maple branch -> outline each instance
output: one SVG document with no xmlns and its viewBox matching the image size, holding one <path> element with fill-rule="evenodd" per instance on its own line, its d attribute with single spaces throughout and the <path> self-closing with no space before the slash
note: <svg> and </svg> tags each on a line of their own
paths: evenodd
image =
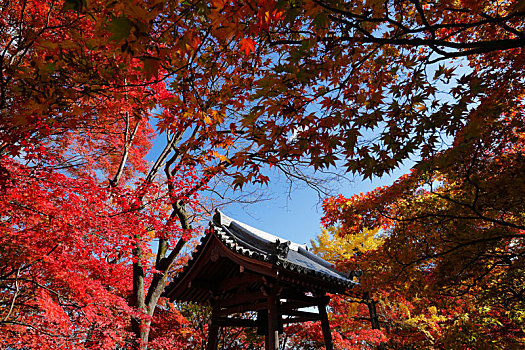
<svg viewBox="0 0 525 350">
<path fill-rule="evenodd" d="M 62 299 L 69 299 L 60 293 L 38 282 L 33 279 L 25 278 L 18 278 L 22 281 L 31 283 L 38 287 L 43 289 L 55 295 L 59 300 Z M 69 304 L 76 307 L 80 307 L 79 305 L 75 304 Z"/>
<path fill-rule="evenodd" d="M 153 316 L 157 303 L 163 292 L 168 279 L 168 275 L 180 252 L 186 243 L 186 239 L 182 236 L 167 257 L 165 256 L 169 248 L 168 240 L 160 237 L 155 266 L 159 272 L 155 273 L 148 289 L 148 292 L 144 299 L 144 309 L 149 316 Z M 174 173 L 178 168 L 170 169 L 174 162 L 179 159 L 181 155 L 178 149 L 173 147 L 183 137 L 181 132 L 177 137 L 173 137 L 166 147 L 160 158 L 166 159 L 169 153 L 174 150 L 175 154 L 166 162 L 164 170 L 167 177 L 168 190 L 171 198 L 171 203 L 173 210 L 168 221 L 167 225 L 177 217 L 181 225 L 182 231 L 190 231 L 192 230 L 185 207 L 184 199 L 179 199 L 175 197 L 174 189 L 172 180 Z M 142 339 L 148 339 L 150 321 L 148 319 L 145 324 L 148 329 L 141 332 L 140 335 Z M 195 191 L 202 187 L 201 182 L 191 190 L 183 195 L 183 198 L 193 191 Z M 193 130 L 192 138 L 197 131 L 198 127 Z M 164 162 L 158 162 L 158 168 Z"/>
<path fill-rule="evenodd" d="M 34 330 L 38 332 L 54 338 L 70 339 L 74 339 L 74 337 L 72 336 L 58 334 L 50 333 L 29 323 L 16 321 L 6 321 L 5 323 L 7 324 L 18 325 L 26 327 Z"/>
<path fill-rule="evenodd" d="M 161 270 L 161 262 L 165 257 L 166 254 L 169 247 L 168 240 L 164 239 L 165 238 L 160 238 L 159 240 L 156 258 L 155 269 L 157 270 Z M 171 221 L 171 217 L 170 215 L 170 219 Z"/>
<path fill-rule="evenodd" d="M 451 199 L 453 198 L 436 193 L 432 193 L 445 200 L 449 200 L 454 203 L 461 206 L 471 209 L 477 216 L 470 216 L 454 214 L 434 213 L 423 214 L 409 217 L 410 218 L 400 218 L 396 216 L 390 215 L 383 211 L 378 212 L 379 214 L 387 219 L 397 222 L 412 222 L 427 218 L 434 218 L 432 217 L 441 218 L 453 219 L 470 220 L 482 220 L 486 221 L 503 226 L 513 228 L 520 230 L 524 230 L 525 226 L 511 223 L 503 220 L 494 219 L 481 214 L 476 210 L 472 208 L 470 204 L 464 203 Z"/>
<path fill-rule="evenodd" d="M 455 58 L 478 54 L 523 47 L 525 44 L 525 37 L 516 39 L 505 39 L 481 41 L 468 43 L 455 42 L 437 39 L 424 39 L 420 38 L 398 39 L 375 37 L 371 35 L 367 35 L 367 37 L 341 36 L 336 40 L 340 42 L 357 43 L 364 43 L 366 44 L 373 43 L 385 45 L 394 45 L 414 47 L 427 46 L 432 48 L 443 57 L 428 62 L 434 63 L 447 58 Z M 303 45 L 308 39 L 299 40 L 287 39 L 269 41 L 272 46 L 283 44 L 294 45 Z M 316 37 L 316 40 L 322 42 L 328 42 L 332 43 L 336 41 L 334 38 Z M 456 49 L 464 51 L 457 51 L 451 52 L 436 48 L 443 47 Z"/>
<path fill-rule="evenodd" d="M 361 43 L 371 43 L 406 46 L 411 47 L 428 46 L 436 53 L 442 56 L 428 63 L 433 63 L 444 59 L 462 57 L 470 55 L 517 48 L 525 46 L 525 34 L 507 24 L 507 22 L 525 16 L 525 11 L 512 12 L 505 16 L 493 17 L 485 13 L 480 14 L 481 18 L 473 22 L 439 23 L 430 24 L 419 1 L 420 0 L 409 0 L 415 6 L 415 12 L 421 19 L 423 25 L 415 28 L 410 28 L 389 16 L 388 5 L 385 3 L 387 17 L 373 17 L 372 12 L 356 13 L 332 6 L 320 0 L 313 1 L 328 12 L 328 16 L 332 21 L 347 26 L 339 29 L 340 33 L 347 32 L 349 28 L 357 32 L 353 35 L 349 34 L 336 36 L 315 36 L 316 41 L 333 43 L 340 42 L 347 42 L 352 44 Z M 446 40 L 468 29 L 479 28 L 490 24 L 494 24 L 499 26 L 516 37 L 511 38 L 462 42 L 451 40 Z M 372 30 L 364 29 L 363 24 L 389 25 L 398 30 L 391 37 L 383 37 L 384 31 L 380 31 L 381 36 L 374 35 Z M 311 38 L 298 40 L 294 39 L 285 39 L 273 40 L 270 37 L 269 42 L 270 46 L 283 44 L 288 45 L 301 45 Z M 442 38 L 436 38 L 435 32 L 442 29 L 456 29 L 454 32 Z M 430 37 L 415 37 L 416 34 L 424 34 L 426 31 Z M 455 49 L 459 51 L 447 51 L 443 48 Z M 292 34 L 293 30 L 280 34 Z"/>
<path fill-rule="evenodd" d="M 521 225 L 502 220 L 492 218 L 482 214 L 473 204 L 465 203 L 454 199 L 450 197 L 439 193 L 438 191 L 433 194 L 440 198 L 466 208 L 470 209 L 473 213 L 478 216 L 472 217 L 468 217 L 458 216 L 458 218 L 467 219 L 479 219 L 503 226 L 512 228 L 520 230 L 525 230 L 525 225 Z M 428 214 L 428 216 L 445 217 L 444 215 L 434 214 Z M 474 199 L 477 201 L 477 198 Z"/>
<path fill-rule="evenodd" d="M 158 173 L 160 169 L 164 164 L 167 158 L 170 154 L 175 145 L 182 139 L 182 132 L 179 132 L 170 139 L 168 136 L 168 142 L 167 144 L 157 159 L 155 163 L 150 170 L 144 182 L 151 183 L 154 178 Z"/>
<path fill-rule="evenodd" d="M 21 270 L 21 266 L 20 268 L 18 268 L 15 280 L 15 290 L 12 299 L 9 309 L 8 313 L 5 316 L 3 320 L 5 323 L 10 316 L 13 310 L 15 303 L 20 291 L 19 279 Z"/>
<path fill-rule="evenodd" d="M 186 242 L 182 238 L 166 259 L 165 255 L 169 248 L 168 240 L 160 238 L 158 247 L 155 267 L 159 272 L 154 274 L 152 281 L 148 289 L 147 294 L 144 293 L 144 269 L 141 261 L 143 257 L 142 249 L 137 241 L 133 253 L 137 261 L 133 263 L 133 293 L 134 305 L 144 312 L 149 316 L 153 315 L 158 301 L 165 287 L 169 272 L 178 255 Z M 168 142 L 148 174 L 145 181 L 147 183 L 151 183 L 162 166 L 164 165 L 166 175 L 168 179 L 168 185 L 169 195 L 173 196 L 172 172 L 170 168 L 173 163 L 180 157 L 180 152 L 174 147 L 182 139 L 183 133 L 179 132 L 170 139 L 168 135 Z M 136 317 L 132 319 L 132 326 L 138 339 L 140 339 L 142 344 L 145 344 L 149 336 L 150 319 L 144 320 Z M 178 215 L 184 230 L 185 224 L 183 216 Z M 173 150 L 175 153 L 166 163 L 166 159 Z M 168 221 L 172 221 L 175 216 L 173 213 Z M 172 199 L 172 206 L 174 206 L 174 213 L 177 206 L 177 202 L 173 205 Z M 141 237 L 134 237 L 138 240 Z"/>
<path fill-rule="evenodd" d="M 156 267 L 161 272 L 154 275 L 145 300 L 145 305 L 147 308 L 148 315 L 153 315 L 157 302 L 164 290 L 168 277 L 169 272 L 180 252 L 186 243 L 185 238 L 180 238 L 174 248 L 166 258 L 159 259 L 157 256 L 158 264 Z M 186 231 L 192 230 L 190 223 L 189 225 L 187 214 L 184 208 L 184 204 L 178 202 L 174 205 L 174 209 L 173 213 L 179 218 L 183 230 Z M 164 240 L 162 250 L 164 255 L 168 248 L 167 240 Z M 159 252 L 161 251 L 160 244 L 159 245 Z"/>
<path fill-rule="evenodd" d="M 427 19 L 423 9 L 419 0 L 410 0 L 415 6 L 417 10 L 417 12 L 423 23 L 429 32 L 433 40 L 434 38 L 435 40 L 435 30 L 433 30 L 430 28 L 431 26 Z"/>
<path fill-rule="evenodd" d="M 524 37 L 525 33 L 519 31 L 514 28 L 510 27 L 509 25 L 504 22 L 506 21 L 499 18 L 495 18 L 485 13 L 480 13 L 480 16 L 484 18 L 489 22 L 487 23 L 494 23 L 501 27 L 503 29 L 513 34 L 518 37 Z"/>
<path fill-rule="evenodd" d="M 116 187 L 123 173 L 127 160 L 132 143 L 137 132 L 140 124 L 140 120 L 139 119 L 130 135 L 129 132 L 129 112 L 126 112 L 126 118 L 125 123 L 126 125 L 124 137 L 124 148 L 121 160 L 117 172 L 112 180 L 110 180 L 110 187 Z M 127 140 L 129 136 L 129 141 Z"/>
<path fill-rule="evenodd" d="M 493 264 L 487 269 L 486 269 L 470 282 L 467 280 L 461 278 L 459 282 L 455 283 L 454 278 L 452 284 L 452 285 L 457 284 L 459 290 L 455 293 L 447 293 L 445 290 L 441 293 L 445 295 L 456 296 L 461 296 L 466 295 L 481 281 L 494 270 L 497 268 L 497 264 Z M 456 278 L 460 277 L 463 274 L 476 258 L 476 257 L 472 257 L 469 264 L 465 264 L 465 266 L 457 273 L 455 275 Z M 477 257 L 478 259 L 481 255 L 480 253 Z"/>
<path fill-rule="evenodd" d="M 140 245 L 140 241 L 141 237 L 138 234 L 133 236 L 136 242 L 132 251 L 134 259 L 132 266 L 133 288 L 132 292 L 131 305 L 137 308 L 141 312 L 147 313 L 147 309 L 145 301 L 145 295 L 144 290 L 145 286 L 144 279 L 144 269 L 142 261 L 144 259 L 142 247 Z M 149 320 L 147 320 L 145 325 L 141 315 L 131 317 L 131 326 L 137 338 L 140 342 L 140 344 L 144 344 L 144 341 L 147 340 L 149 332 Z M 144 325 L 148 330 L 144 330 Z"/>
<path fill-rule="evenodd" d="M 405 263 L 398 261 L 398 263 L 404 266 L 404 268 L 408 267 L 412 265 L 418 264 L 426 260 L 434 259 L 440 257 L 444 256 L 453 252 L 461 248 L 469 246 L 476 245 L 480 243 L 485 243 L 504 239 L 515 238 L 524 239 L 523 235 L 515 234 L 507 234 L 509 235 L 504 235 L 496 237 L 487 238 L 474 240 L 458 244 L 450 249 L 435 253 L 423 256 L 415 260 Z"/>
<path fill-rule="evenodd" d="M 292 189 L 291 187 L 295 179 L 303 182 L 310 188 L 316 191 L 319 198 L 329 195 L 329 191 L 327 189 L 324 185 L 325 181 L 311 177 L 307 175 L 298 169 L 294 167 L 286 167 L 282 164 L 278 163 L 275 166 L 285 175 L 289 182 L 289 188 L 288 192 L 290 197 Z"/>
<path fill-rule="evenodd" d="M 500 24 L 525 15 L 525 11 L 514 11 L 505 16 L 497 17 L 492 17 L 485 13 L 481 13 L 480 16 L 485 19 L 473 22 L 439 23 L 430 25 L 418 0 L 409 0 L 415 5 L 416 9 L 422 20 L 424 27 L 420 27 L 411 29 L 400 22 L 388 16 L 384 17 L 371 17 L 371 12 L 360 13 L 356 13 L 336 8 L 326 4 L 321 0 L 315 0 L 315 3 L 327 10 L 353 20 L 358 20 L 361 25 L 362 22 L 367 23 L 383 24 L 386 22 L 402 30 L 402 35 L 411 34 L 415 34 L 423 32 L 427 30 L 432 33 L 440 29 L 448 29 L 459 28 L 466 29 L 478 27 L 487 24 Z M 472 11 L 466 9 L 455 9 L 447 8 L 448 11 L 468 13 Z M 523 36 L 524 32 L 520 32 L 515 30 L 517 36 Z M 352 22 L 345 21 L 345 24 L 355 26 Z M 337 17 L 334 18 L 344 22 L 344 19 Z"/>
</svg>

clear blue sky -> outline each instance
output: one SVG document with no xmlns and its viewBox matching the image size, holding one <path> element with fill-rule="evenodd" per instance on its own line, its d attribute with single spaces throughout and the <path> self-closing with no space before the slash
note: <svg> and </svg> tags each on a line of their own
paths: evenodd
<svg viewBox="0 0 525 350">
<path fill-rule="evenodd" d="M 272 234 L 297 243 L 311 246 L 310 242 L 320 231 L 320 221 L 323 214 L 321 202 L 316 191 L 305 186 L 294 186 L 293 190 L 289 191 L 289 185 L 283 176 L 271 171 L 264 173 L 270 176 L 269 186 L 259 189 L 268 194 L 269 199 L 251 204 L 232 204 L 222 209 L 225 214 L 249 225 Z M 380 186 L 389 185 L 409 169 L 408 165 L 397 170 L 390 176 L 369 179 L 364 181 L 357 178 L 351 183 L 347 182 L 335 185 L 334 195 L 342 194 L 347 197 L 356 194 L 369 191 Z M 166 142 L 164 135 L 159 135 L 154 142 L 152 149 L 145 159 L 153 163 L 161 152 Z"/>
<path fill-rule="evenodd" d="M 320 220 L 323 215 L 321 203 L 316 192 L 309 188 L 300 188 L 293 190 L 288 197 L 288 187 L 282 177 L 276 176 L 271 176 L 268 190 L 271 197 L 269 200 L 248 205 L 233 204 L 222 210 L 225 214 L 254 227 L 300 244 L 306 243 L 310 247 L 310 242 L 320 231 Z M 342 184 L 336 194 L 340 193 L 347 197 L 357 193 L 369 191 L 379 186 L 389 185 L 405 172 L 409 170 L 407 166 L 402 169 L 395 171 L 392 176 L 370 179 L 363 181 L 356 178 L 353 183 Z"/>
</svg>

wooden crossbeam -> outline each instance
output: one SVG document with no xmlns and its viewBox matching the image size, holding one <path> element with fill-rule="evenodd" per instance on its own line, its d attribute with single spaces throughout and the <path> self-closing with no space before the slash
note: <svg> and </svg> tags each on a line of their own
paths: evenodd
<svg viewBox="0 0 525 350">
<path fill-rule="evenodd" d="M 232 290 L 237 288 L 241 288 L 250 284 L 259 282 L 263 283 L 263 277 L 255 274 L 241 273 L 240 275 L 234 276 L 223 281 L 217 286 L 217 290 L 222 291 L 227 291 Z"/>
<path fill-rule="evenodd" d="M 219 314 L 222 316 L 226 316 L 231 314 L 242 313 L 249 311 L 267 310 L 267 303 L 265 300 L 264 302 L 256 303 L 254 304 L 250 303 L 242 305 L 232 306 L 225 308 L 220 310 Z"/>
<path fill-rule="evenodd" d="M 299 292 L 295 292 L 290 289 L 286 288 L 280 296 L 280 297 L 284 299 L 296 301 L 300 301 L 311 304 L 312 305 L 317 305 L 319 299 L 313 296 L 309 296 L 303 293 Z"/>
<path fill-rule="evenodd" d="M 287 300 L 281 304 L 281 309 L 284 310 L 291 310 L 301 308 L 316 306 L 319 304 L 316 300 L 309 301 L 293 300 Z"/>
<path fill-rule="evenodd" d="M 252 303 L 256 303 L 262 300 L 267 299 L 263 292 L 254 292 L 250 293 L 237 294 L 232 296 L 227 299 L 219 300 L 217 305 L 222 308 L 226 308 L 234 306 Z"/>
<path fill-rule="evenodd" d="M 232 318 L 224 317 L 220 317 L 217 319 L 217 323 L 219 326 L 226 327 L 257 327 L 258 325 L 256 320 L 248 319 Z"/>
<path fill-rule="evenodd" d="M 209 282 L 201 280 L 197 280 L 197 279 L 189 282 L 188 286 L 188 290 L 190 288 L 195 288 L 213 291 L 215 291 L 215 285 Z"/>
<path fill-rule="evenodd" d="M 301 317 L 305 317 L 313 319 L 318 320 L 320 319 L 320 315 L 317 313 L 310 312 L 297 310 L 289 310 L 283 312 L 283 315 L 296 316 Z"/>
<path fill-rule="evenodd" d="M 312 321 L 316 321 L 320 320 L 316 317 L 294 317 L 292 318 L 287 318 L 283 319 L 283 324 L 299 323 Z"/>
</svg>

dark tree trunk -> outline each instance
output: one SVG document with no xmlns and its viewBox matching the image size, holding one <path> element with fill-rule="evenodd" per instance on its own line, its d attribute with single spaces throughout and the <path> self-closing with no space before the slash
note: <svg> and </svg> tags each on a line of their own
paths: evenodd
<svg viewBox="0 0 525 350">
<path fill-rule="evenodd" d="M 377 302 L 371 297 L 369 297 L 368 292 L 365 296 L 365 301 L 367 305 L 369 311 L 370 321 L 372 329 L 376 329 L 379 330 L 381 329 L 379 319 L 377 312 L 377 306 L 376 308 Z M 380 350 L 385 350 L 386 348 L 386 344 L 382 343 L 380 343 L 377 348 Z"/>
</svg>

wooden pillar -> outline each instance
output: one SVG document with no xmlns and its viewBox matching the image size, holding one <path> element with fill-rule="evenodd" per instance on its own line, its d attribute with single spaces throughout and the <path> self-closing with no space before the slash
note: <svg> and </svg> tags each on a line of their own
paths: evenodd
<svg viewBox="0 0 525 350">
<path fill-rule="evenodd" d="M 333 342 L 330 329 L 326 307 L 329 301 L 329 297 L 325 296 L 325 297 L 319 299 L 318 308 L 320 318 L 324 340 L 326 350 L 333 350 Z"/>
<path fill-rule="evenodd" d="M 206 350 L 217 350 L 218 346 L 218 336 L 219 332 L 218 317 L 219 308 L 215 306 L 214 306 L 212 310 L 212 314 L 210 322 L 208 329 L 208 341 L 206 346 Z"/>
<path fill-rule="evenodd" d="M 279 317 L 281 317 L 278 305 L 279 300 L 276 294 L 272 291 L 273 292 L 268 294 L 268 332 L 265 338 L 265 350 L 279 350 Z"/>
</svg>

